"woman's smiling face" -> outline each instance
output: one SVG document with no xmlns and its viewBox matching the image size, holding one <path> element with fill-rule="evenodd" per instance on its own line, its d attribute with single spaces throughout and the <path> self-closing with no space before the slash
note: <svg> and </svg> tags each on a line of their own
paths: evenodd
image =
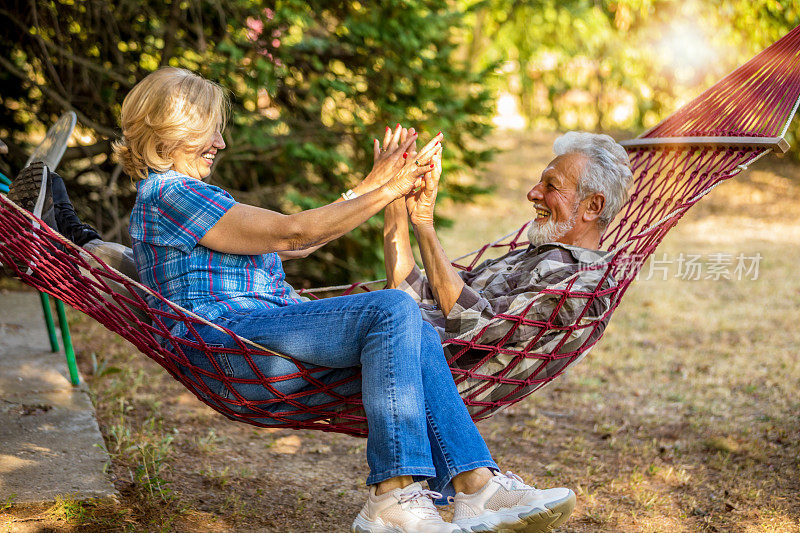
<svg viewBox="0 0 800 533">
<path fill-rule="evenodd" d="M 218 128 L 212 136 L 209 144 L 198 151 L 194 150 L 190 151 L 181 149 L 176 151 L 173 155 L 173 169 L 178 172 L 199 180 L 203 180 L 210 175 L 215 156 L 218 152 L 226 147 L 225 142 Z"/>
</svg>

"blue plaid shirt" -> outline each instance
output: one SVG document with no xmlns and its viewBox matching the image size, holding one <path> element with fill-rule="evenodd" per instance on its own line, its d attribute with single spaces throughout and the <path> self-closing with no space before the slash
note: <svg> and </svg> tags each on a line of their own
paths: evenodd
<svg viewBox="0 0 800 533">
<path fill-rule="evenodd" d="M 151 170 L 147 178 L 137 183 L 138 194 L 130 219 L 130 233 L 133 240 L 134 257 L 141 282 L 167 299 L 211 321 L 229 310 L 247 310 L 268 308 L 298 303 L 297 299 L 291 297 L 292 288 L 284 282 L 285 276 L 280 259 L 276 253 L 257 255 L 242 255 L 216 252 L 199 244 L 200 240 L 236 202 L 227 192 L 219 188 L 171 170 L 160 173 Z M 185 334 L 185 325 L 164 318 L 173 335 Z M 166 311 L 170 310 L 159 301 L 151 299 L 150 306 Z"/>
</svg>

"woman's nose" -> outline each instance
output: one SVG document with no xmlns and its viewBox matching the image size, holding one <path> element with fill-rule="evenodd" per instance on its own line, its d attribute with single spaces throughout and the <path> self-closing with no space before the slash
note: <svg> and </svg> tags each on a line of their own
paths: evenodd
<svg viewBox="0 0 800 533">
<path fill-rule="evenodd" d="M 214 137 L 213 146 L 218 149 L 223 149 L 227 146 L 226 145 L 223 138 L 221 133 L 220 132 L 216 132 Z"/>
</svg>

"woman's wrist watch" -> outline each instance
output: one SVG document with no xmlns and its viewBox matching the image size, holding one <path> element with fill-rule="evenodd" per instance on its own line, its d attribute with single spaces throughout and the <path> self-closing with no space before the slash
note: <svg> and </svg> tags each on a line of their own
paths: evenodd
<svg viewBox="0 0 800 533">
<path fill-rule="evenodd" d="M 356 193 L 351 189 L 349 189 L 341 195 L 344 200 L 349 200 L 357 198 L 360 195 Z"/>
</svg>

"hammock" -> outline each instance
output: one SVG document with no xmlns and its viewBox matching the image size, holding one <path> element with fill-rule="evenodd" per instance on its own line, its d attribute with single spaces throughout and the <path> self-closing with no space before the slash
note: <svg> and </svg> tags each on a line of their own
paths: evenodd
<svg viewBox="0 0 800 533">
<path fill-rule="evenodd" d="M 603 320 L 609 317 L 650 254 L 688 209 L 717 186 L 772 150 L 783 152 L 789 147 L 783 138 L 800 100 L 800 26 L 636 140 L 626 142 L 635 176 L 630 199 L 603 237 L 601 247 L 612 252 L 610 261 L 581 268 L 599 270 L 597 288 L 591 293 L 570 290 L 579 273 L 542 291 L 539 297 L 557 301 L 549 319 L 527 318 L 536 301 L 494 319 L 508 321 L 511 329 L 533 325 L 536 332 L 520 350 L 504 346 L 502 340 L 490 345 L 480 344 L 482 329 L 444 342 L 455 382 L 480 383 L 461 395 L 475 421 L 521 399 L 554 379 L 587 353 L 602 335 Z M 367 432 L 359 395 L 339 393 L 360 376 L 356 373 L 329 384 L 317 379 L 327 369 L 311 366 L 267 349 L 215 325 L 234 339 L 235 349 L 209 347 L 194 329 L 205 320 L 171 303 L 72 244 L 45 225 L 38 227 L 38 220 L 0 194 L 0 261 L 24 282 L 89 315 L 130 342 L 162 366 L 198 398 L 231 419 L 265 427 L 310 428 L 362 436 Z M 454 262 L 455 267 L 466 270 L 474 268 L 489 250 L 513 250 L 525 245 L 525 227 Z M 248 362 L 256 377 L 244 381 L 226 377 L 213 354 L 215 349 Z M 292 372 L 275 378 L 262 375 L 252 361 L 258 357 L 280 357 L 291 364 Z M 583 311 L 573 324 L 558 324 L 553 318 L 569 298 L 585 301 Z M 275 398 L 254 403 L 239 395 L 234 384 L 263 385 Z M 320 291 L 345 294 L 377 288 L 378 281 L 306 291 L 313 298 Z M 275 383 L 300 377 L 309 384 L 301 392 L 283 396 L 275 390 Z M 580 320 L 597 297 L 610 298 L 610 305 L 600 320 Z M 165 318 L 184 323 L 189 331 L 185 339 L 172 337 L 164 323 Z M 183 351 L 188 348 L 202 351 L 210 363 L 203 368 L 192 365 Z M 481 372 L 484 364 L 499 356 L 509 363 L 503 371 L 492 374 Z M 191 379 L 191 374 L 223 382 L 229 393 L 222 397 L 211 390 L 203 379 Z M 145 293 L 166 303 L 166 312 L 147 307 Z M 561 351 L 569 338 L 586 338 L 582 345 Z M 522 379 L 512 371 L 523 362 L 529 370 Z M 617 284 L 605 283 L 613 277 Z"/>
</svg>

